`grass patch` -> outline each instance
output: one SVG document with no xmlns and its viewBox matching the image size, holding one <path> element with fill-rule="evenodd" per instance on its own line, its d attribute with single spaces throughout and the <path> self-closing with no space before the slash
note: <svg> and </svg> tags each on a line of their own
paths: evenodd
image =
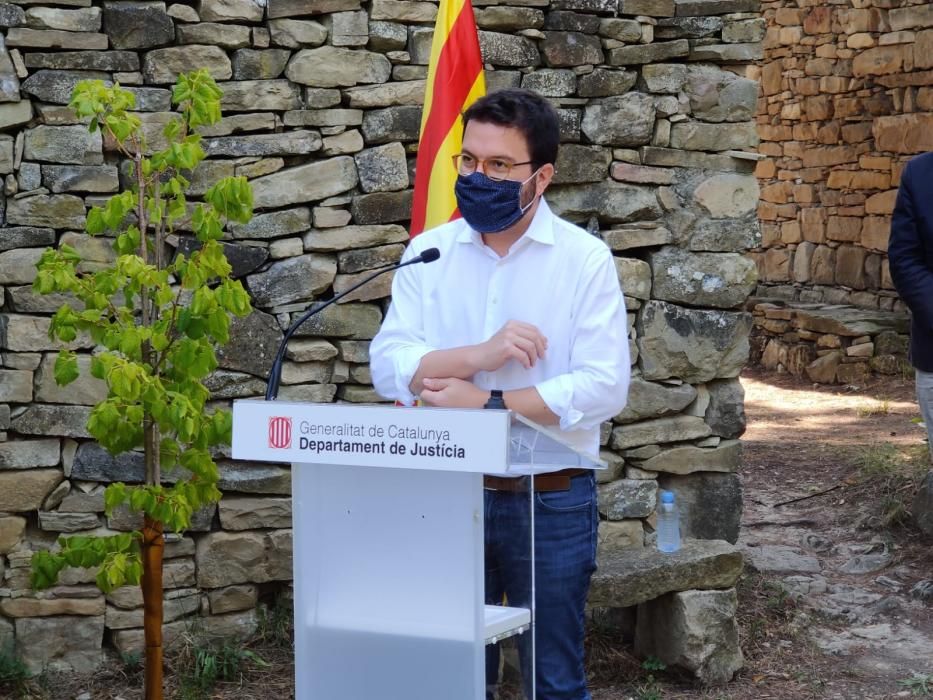
<svg viewBox="0 0 933 700">
<path fill-rule="evenodd" d="M 280 648 L 290 649 L 294 647 L 293 608 L 291 602 L 280 596 L 275 598 L 271 605 L 261 604 L 257 609 L 257 629 L 256 638 L 258 642 Z"/>
<path fill-rule="evenodd" d="M 218 644 L 206 643 L 200 640 L 192 640 L 184 648 L 180 656 L 176 659 L 180 700 L 206 700 L 211 697 L 211 692 L 219 682 L 240 682 L 248 671 L 256 667 L 264 667 L 268 665 L 259 655 L 243 646 L 225 642 Z"/>
<path fill-rule="evenodd" d="M 28 697 L 27 683 L 31 677 L 27 667 L 16 655 L 12 643 L 0 650 L 0 692 L 0 697 L 7 697 L 24 698 Z"/>
<path fill-rule="evenodd" d="M 914 696 L 926 696 L 933 695 L 933 674 L 914 673 L 910 678 L 899 680 L 898 685 L 909 689 Z"/>
<path fill-rule="evenodd" d="M 869 400 L 871 401 L 856 408 L 857 417 L 864 418 L 882 415 L 889 415 L 891 411 L 891 399 L 884 397 Z"/>
<path fill-rule="evenodd" d="M 923 444 L 906 447 L 899 447 L 890 443 L 878 443 L 862 448 L 856 456 L 856 463 L 861 481 L 871 486 L 876 496 L 875 508 L 885 526 L 903 525 L 909 518 L 910 501 L 929 468 L 929 455 L 927 446 Z"/>
</svg>

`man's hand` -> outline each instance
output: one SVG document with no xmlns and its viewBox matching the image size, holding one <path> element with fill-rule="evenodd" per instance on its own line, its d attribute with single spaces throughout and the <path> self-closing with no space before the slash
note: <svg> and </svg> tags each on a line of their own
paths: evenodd
<svg viewBox="0 0 933 700">
<path fill-rule="evenodd" d="M 512 359 L 518 361 L 526 369 L 533 367 L 539 358 L 543 358 L 548 344 L 546 337 L 534 325 L 512 320 L 505 324 L 499 331 L 486 341 L 475 346 L 474 362 L 481 371 L 496 371 Z"/>
<path fill-rule="evenodd" d="M 489 397 L 489 392 L 478 388 L 470 382 L 461 379 L 453 378 L 434 379 L 427 378 L 422 381 L 424 387 L 420 395 L 421 400 L 428 405 L 440 407 L 467 408 L 483 408 Z"/>
</svg>

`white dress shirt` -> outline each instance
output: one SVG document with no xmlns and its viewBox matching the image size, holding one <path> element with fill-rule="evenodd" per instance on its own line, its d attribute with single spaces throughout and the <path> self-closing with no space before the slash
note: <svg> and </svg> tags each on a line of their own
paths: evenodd
<svg viewBox="0 0 933 700">
<path fill-rule="evenodd" d="M 612 253 L 602 241 L 554 215 L 542 198 L 527 232 L 500 258 L 462 218 L 425 232 L 412 240 L 402 259 L 406 260 L 433 246 L 440 250 L 440 259 L 428 264 L 417 264 L 398 270 L 393 281 L 391 305 L 380 330 L 370 346 L 371 370 L 375 390 L 381 395 L 410 405 L 415 398 L 408 387 L 423 357 L 431 351 L 477 344 L 489 339 L 511 319 L 535 325 L 549 341 L 545 357 L 528 369 L 512 359 L 495 372 L 479 372 L 471 379 L 478 388 L 508 391 L 534 386 L 549 409 L 560 418 L 562 437 L 576 448 L 598 455 L 600 423 L 620 412 L 626 402 L 630 373 L 626 310 Z"/>
</svg>

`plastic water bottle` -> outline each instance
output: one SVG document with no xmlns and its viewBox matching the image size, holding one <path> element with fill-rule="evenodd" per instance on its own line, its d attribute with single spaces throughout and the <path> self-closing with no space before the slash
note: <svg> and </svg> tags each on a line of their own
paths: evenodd
<svg viewBox="0 0 933 700">
<path fill-rule="evenodd" d="M 680 549 L 681 543 L 679 516 L 674 494 L 669 491 L 661 491 L 661 501 L 658 508 L 657 527 L 657 549 L 662 552 L 674 552 Z"/>
</svg>

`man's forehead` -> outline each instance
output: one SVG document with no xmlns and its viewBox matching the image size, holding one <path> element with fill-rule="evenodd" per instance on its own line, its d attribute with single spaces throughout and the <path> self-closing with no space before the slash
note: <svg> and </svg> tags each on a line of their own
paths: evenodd
<svg viewBox="0 0 933 700">
<path fill-rule="evenodd" d="M 515 127 L 471 120 L 466 126 L 463 139 L 463 148 L 477 156 L 490 155 L 517 156 L 527 158 L 529 151 L 525 136 L 519 129 Z"/>
</svg>

